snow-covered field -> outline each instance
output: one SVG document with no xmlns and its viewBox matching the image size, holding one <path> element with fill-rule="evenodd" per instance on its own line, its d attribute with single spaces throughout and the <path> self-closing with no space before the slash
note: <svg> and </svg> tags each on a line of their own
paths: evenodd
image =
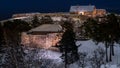
<svg viewBox="0 0 120 68">
<path fill-rule="evenodd" d="M 34 53 L 33 57 L 31 57 L 35 60 L 48 59 L 53 60 L 52 64 L 53 62 L 58 65 L 58 64 L 62 64 L 58 67 L 61 68 L 65 67 L 64 66 L 64 65 L 60 57 L 61 55 L 61 53 L 53 51 L 42 49 L 37 49 L 36 52 L 38 53 Z M 92 55 L 92 54 L 94 51 L 95 50 L 100 47 L 104 49 L 105 49 L 104 44 L 100 43 L 97 45 L 91 40 L 87 40 L 89 41 L 77 41 L 76 44 L 78 45 L 82 44 L 79 48 L 79 52 L 85 52 L 89 54 L 87 55 Z M 105 64 L 107 65 L 102 65 L 101 68 L 105 68 L 105 66 L 108 68 L 120 68 L 120 45 L 116 44 L 115 44 L 114 48 L 115 46 L 115 55 L 116 56 L 112 57 L 113 61 L 108 63 Z M 74 63 L 68 66 L 70 68 L 81 68 L 79 67 L 78 67 L 77 63 Z M 24 51 L 28 54 L 29 54 L 33 53 L 30 51 L 34 51 L 32 50 L 28 49 L 30 50 L 26 50 Z M 86 66 L 86 68 L 90 68 L 92 67 Z M 50 68 L 50 67 L 51 66 L 46 66 L 49 68 Z M 56 68 L 54 66 L 52 67 L 51 68 Z M 26 58 L 28 57 L 27 55 Z"/>
</svg>

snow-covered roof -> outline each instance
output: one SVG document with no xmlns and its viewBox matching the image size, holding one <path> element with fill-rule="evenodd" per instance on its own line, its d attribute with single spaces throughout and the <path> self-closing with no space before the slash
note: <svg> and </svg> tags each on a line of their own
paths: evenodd
<svg viewBox="0 0 120 68">
<path fill-rule="evenodd" d="M 89 5 L 87 6 L 71 6 L 70 11 L 71 12 L 79 12 L 77 11 L 82 12 L 89 11 L 93 11 L 95 7 L 94 5 Z"/>
<path fill-rule="evenodd" d="M 62 26 L 55 24 L 45 24 L 41 25 L 28 31 L 28 33 L 32 34 L 33 33 L 53 33 L 62 32 Z"/>
<path fill-rule="evenodd" d="M 52 20 L 55 21 L 61 21 L 62 19 L 62 17 L 52 17 Z"/>
<path fill-rule="evenodd" d="M 17 17 L 15 18 L 12 19 L 21 19 L 30 18 L 28 17 Z"/>
</svg>

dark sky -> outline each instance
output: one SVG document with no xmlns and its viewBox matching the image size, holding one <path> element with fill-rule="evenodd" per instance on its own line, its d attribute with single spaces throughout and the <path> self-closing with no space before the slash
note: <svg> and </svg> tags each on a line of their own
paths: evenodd
<svg viewBox="0 0 120 68">
<path fill-rule="evenodd" d="M 0 19 L 2 19 L 6 18 L 15 13 L 19 13 L 32 12 L 64 12 L 62 11 L 68 12 L 71 5 L 87 5 L 91 4 L 96 6 L 98 8 L 113 9 L 120 9 L 120 0 L 0 0 Z"/>
</svg>

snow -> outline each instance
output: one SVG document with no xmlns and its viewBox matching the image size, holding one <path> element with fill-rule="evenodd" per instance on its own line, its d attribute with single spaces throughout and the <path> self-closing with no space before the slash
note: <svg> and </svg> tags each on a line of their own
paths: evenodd
<svg viewBox="0 0 120 68">
<path fill-rule="evenodd" d="M 58 52 L 47 50 L 40 50 L 43 52 L 39 52 L 38 55 L 42 56 L 40 57 L 46 59 L 51 59 L 56 60 L 56 59 L 60 61 L 61 61 L 60 56 L 62 55 Z"/>
<path fill-rule="evenodd" d="M 103 49 L 105 49 L 104 44 L 103 43 L 99 43 L 97 46 L 92 40 L 88 40 L 88 41 L 78 41 L 76 42 L 76 45 L 80 45 L 81 44 L 81 46 L 79 47 L 79 52 L 87 52 L 89 55 L 92 55 L 92 54 L 94 50 L 97 49 L 97 48 L 102 47 Z M 109 62 L 108 64 L 106 64 L 106 66 L 107 68 L 120 68 L 120 67 L 117 67 L 118 65 L 120 65 L 120 45 L 115 43 L 114 45 L 115 56 L 112 57 L 112 62 Z M 101 68 L 105 68 L 104 65 L 101 66 Z M 78 68 L 77 66 L 76 68 Z M 110 54 L 108 53 L 108 54 Z M 71 68 L 73 68 L 71 67 Z M 109 52 L 109 51 L 108 51 Z M 75 65 L 74 65 L 75 66 Z"/>
<path fill-rule="evenodd" d="M 12 18 L 15 19 L 24 19 L 29 17 L 15 17 L 17 18 Z"/>
<path fill-rule="evenodd" d="M 28 31 L 31 32 L 58 32 L 62 31 L 62 27 L 60 25 L 54 24 L 43 24 L 45 25 L 41 25 L 37 27 L 30 30 Z"/>
<path fill-rule="evenodd" d="M 77 41 L 76 44 L 78 45 L 82 44 L 81 45 L 79 48 L 79 52 L 87 52 L 91 53 L 98 47 L 94 45 L 96 44 L 91 41 L 93 40 L 88 40 L 90 41 Z"/>
<path fill-rule="evenodd" d="M 42 59 L 49 59 L 54 61 L 54 63 L 58 64 L 56 65 L 61 65 L 59 64 L 63 63 L 61 57 L 60 59 L 61 53 L 59 52 L 57 52 L 49 50 L 42 49 L 38 49 L 36 50 L 37 52 L 38 53 L 34 54 L 34 58 L 32 59 L 36 60 L 37 58 L 37 60 Z M 79 48 L 79 52 L 86 52 L 89 54 L 87 55 L 92 55 L 93 51 L 100 47 L 102 47 L 104 50 L 105 48 L 103 43 L 99 43 L 97 46 L 92 40 L 88 40 L 86 41 L 77 41 L 76 44 L 78 45 L 82 44 L 81 45 Z M 115 55 L 116 56 L 112 57 L 113 61 L 105 64 L 100 66 L 102 67 L 100 68 L 120 68 L 119 64 L 120 66 L 120 48 L 119 44 L 115 44 L 114 49 L 115 47 Z M 68 67 L 71 68 L 80 68 L 76 62 L 74 63 L 69 65 Z M 33 49 L 29 49 L 30 51 L 25 50 L 26 53 L 30 53 Z M 84 68 L 91 68 L 93 67 L 87 66 Z M 59 67 L 62 68 L 64 65 L 63 64 Z"/>
<path fill-rule="evenodd" d="M 82 44 L 81 45 L 79 48 L 79 52 L 82 52 L 93 53 L 93 51 L 99 47 L 103 47 L 101 48 L 105 49 L 105 47 L 103 43 L 99 43 L 97 46 L 92 40 L 87 40 L 89 41 L 77 41 L 76 44 L 78 45 Z M 114 64 L 120 64 L 120 45 L 115 43 L 114 46 L 115 56 L 112 57 L 113 61 L 109 63 Z M 109 52 L 109 50 L 107 51 Z M 109 54 L 110 53 L 108 53 L 108 54 Z"/>
<path fill-rule="evenodd" d="M 36 48 L 24 47 L 25 50 L 23 51 L 26 53 L 25 58 L 25 60 L 28 66 L 28 68 L 30 67 L 31 68 L 60 68 L 58 67 L 63 68 L 63 65 L 61 57 L 60 59 L 61 53 L 59 52 L 53 51 L 45 49 Z"/>
<path fill-rule="evenodd" d="M 102 65 L 101 68 L 120 68 L 116 66 L 118 65 Z"/>
<path fill-rule="evenodd" d="M 52 17 L 52 20 L 55 21 L 61 21 L 62 19 L 62 17 Z"/>
<path fill-rule="evenodd" d="M 29 48 L 29 50 L 27 50 L 23 51 L 27 54 L 31 55 L 32 56 L 33 54 L 33 60 L 39 59 L 38 60 L 44 59 L 57 60 L 56 62 L 61 62 L 62 61 L 60 57 L 61 55 L 61 53 L 60 52 L 50 51 L 52 50 L 40 49 L 35 49 L 37 50 Z M 27 55 L 26 58 L 27 60 Z"/>
<path fill-rule="evenodd" d="M 111 65 L 111 67 L 109 68 L 117 68 L 117 65 Z"/>
</svg>

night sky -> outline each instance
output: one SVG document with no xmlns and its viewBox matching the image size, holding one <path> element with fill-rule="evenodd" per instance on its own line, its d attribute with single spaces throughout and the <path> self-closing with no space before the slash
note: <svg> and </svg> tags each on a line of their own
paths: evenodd
<svg viewBox="0 0 120 68">
<path fill-rule="evenodd" d="M 0 0 L 0 20 L 3 19 L 10 17 L 12 14 L 17 13 L 33 12 L 68 12 L 70 8 L 71 5 L 90 5 L 88 4 L 94 5 L 98 8 L 103 8 L 113 10 L 120 10 L 120 0 Z"/>
</svg>

